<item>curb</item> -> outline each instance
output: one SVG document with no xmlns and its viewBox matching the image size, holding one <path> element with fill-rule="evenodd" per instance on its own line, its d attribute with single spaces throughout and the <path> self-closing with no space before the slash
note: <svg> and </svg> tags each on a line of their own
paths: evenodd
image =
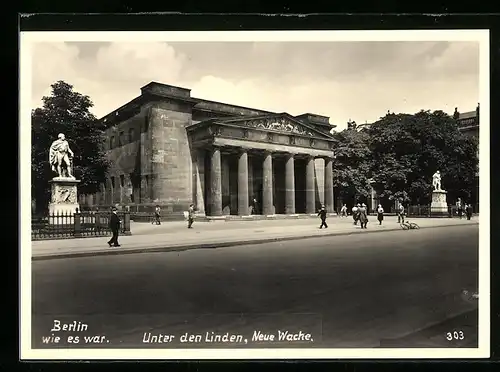
<svg viewBox="0 0 500 372">
<path fill-rule="evenodd" d="M 148 248 L 148 247 L 125 249 L 127 250 L 119 249 L 100 251 L 77 252 L 75 253 L 67 252 L 63 253 L 43 254 L 32 257 L 32 261 L 36 261 L 56 259 L 89 257 L 132 254 L 147 253 L 170 252 L 176 252 L 197 249 L 212 249 L 234 247 L 244 245 L 253 245 L 270 243 L 284 241 L 299 240 L 315 238 L 321 238 L 335 236 L 341 236 L 354 235 L 364 233 L 381 233 L 389 231 L 410 231 L 399 228 L 391 228 L 384 230 L 359 230 L 327 233 L 322 235 L 307 235 L 284 237 L 267 238 L 251 240 L 228 242 L 200 244 L 201 243 L 190 244 L 177 246 Z M 448 225 L 421 227 L 420 229 L 440 228 L 462 226 L 459 224 Z"/>
</svg>

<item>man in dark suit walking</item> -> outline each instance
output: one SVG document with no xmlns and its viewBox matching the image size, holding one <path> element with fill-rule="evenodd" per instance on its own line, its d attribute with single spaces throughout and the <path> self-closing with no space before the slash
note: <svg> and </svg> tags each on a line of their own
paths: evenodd
<svg viewBox="0 0 500 372">
<path fill-rule="evenodd" d="M 120 245 L 118 242 L 118 238 L 119 230 L 121 222 L 117 214 L 117 209 L 118 208 L 114 207 L 112 209 L 112 213 L 110 217 L 109 226 L 112 232 L 112 237 L 108 242 L 109 247 L 120 247 Z"/>
<path fill-rule="evenodd" d="M 328 228 L 328 226 L 326 222 L 327 214 L 327 212 L 324 205 L 322 205 L 322 207 L 318 214 L 318 216 L 320 216 L 321 221 L 320 230 L 323 226 L 326 228 Z"/>
</svg>

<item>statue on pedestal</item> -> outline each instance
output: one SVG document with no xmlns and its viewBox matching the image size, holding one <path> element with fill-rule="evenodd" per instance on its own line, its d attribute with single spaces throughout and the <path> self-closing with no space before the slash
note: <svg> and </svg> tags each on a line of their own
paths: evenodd
<svg viewBox="0 0 500 372">
<path fill-rule="evenodd" d="M 439 171 L 438 171 L 433 175 L 433 179 L 432 184 L 434 188 L 434 191 L 442 191 L 441 186 L 441 176 Z"/>
<path fill-rule="evenodd" d="M 53 171 L 58 173 L 58 177 L 63 178 L 69 178 L 74 179 L 72 172 L 72 161 L 74 154 L 70 148 L 68 143 L 65 138 L 64 134 L 60 133 L 58 136 L 58 139 L 51 144 L 49 152 L 49 162 L 51 166 Z"/>
<path fill-rule="evenodd" d="M 446 199 L 447 192 L 441 188 L 441 175 L 439 171 L 437 171 L 433 176 L 432 184 L 434 189 L 432 193 L 432 199 L 430 211 L 432 217 L 449 217 L 449 212 L 447 202 L 447 197 Z"/>
<path fill-rule="evenodd" d="M 64 134 L 60 133 L 57 140 L 52 143 L 49 150 L 49 161 L 52 171 L 56 172 L 58 176 L 49 181 L 51 185 L 51 201 L 49 204 L 49 214 L 53 216 L 60 215 L 67 215 L 71 216 L 80 209 L 77 196 L 77 185 L 81 182 L 73 177 L 72 166 L 72 162 L 74 155 L 66 139 Z M 50 220 L 49 224 L 73 224 L 73 216 L 62 221 L 58 219 L 54 220 Z"/>
</svg>

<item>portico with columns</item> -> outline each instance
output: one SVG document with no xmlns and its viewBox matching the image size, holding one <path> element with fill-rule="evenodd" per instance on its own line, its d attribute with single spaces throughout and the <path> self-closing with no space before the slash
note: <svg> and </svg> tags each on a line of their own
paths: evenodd
<svg viewBox="0 0 500 372">
<path fill-rule="evenodd" d="M 253 213 L 267 216 L 280 215 L 316 214 L 323 204 L 329 213 L 334 213 L 333 179 L 334 141 L 330 134 L 307 124 L 286 113 L 210 119 L 198 122 L 186 127 L 192 155 L 193 175 L 193 200 L 198 210 L 213 218 L 231 215 L 248 216 Z"/>
<path fill-rule="evenodd" d="M 333 157 L 335 140 L 331 132 L 337 126 L 329 122 L 329 117 L 312 113 L 304 113 L 296 116 L 192 97 L 190 89 L 154 82 L 141 87 L 139 96 L 100 119 L 106 134 L 105 146 L 110 166 L 98 192 L 84 200 L 93 200 L 94 207 L 105 208 L 117 204 L 130 206 L 135 221 L 147 220 L 156 207 L 160 206 L 164 217 L 169 220 L 182 220 L 191 203 L 196 206 L 198 218 L 205 216 L 215 219 L 224 216 L 248 216 L 252 214 L 271 216 L 285 216 L 316 213 L 323 203 L 329 212 L 335 212 L 333 193 Z"/>
</svg>

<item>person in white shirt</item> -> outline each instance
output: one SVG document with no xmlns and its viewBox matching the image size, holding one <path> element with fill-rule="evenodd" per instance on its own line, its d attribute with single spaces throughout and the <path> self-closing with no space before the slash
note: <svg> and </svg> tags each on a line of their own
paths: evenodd
<svg viewBox="0 0 500 372">
<path fill-rule="evenodd" d="M 347 217 L 347 208 L 346 204 L 343 204 L 343 205 L 340 212 L 341 212 L 341 217 Z"/>
<path fill-rule="evenodd" d="M 158 226 L 159 225 L 161 224 L 161 220 L 160 215 L 161 210 L 159 205 L 156 205 L 155 210 L 155 222 Z"/>
<path fill-rule="evenodd" d="M 405 211 L 404 207 L 401 203 L 399 206 L 398 213 L 398 223 L 404 223 L 404 219 Z"/>
<path fill-rule="evenodd" d="M 384 210 L 380 204 L 379 203 L 377 210 L 377 218 L 379 222 L 379 225 L 381 225 L 384 218 Z"/>
<path fill-rule="evenodd" d="M 352 210 L 353 215 L 354 225 L 358 225 L 357 224 L 359 217 L 359 211 L 360 205 L 359 203 L 353 207 Z"/>
</svg>

